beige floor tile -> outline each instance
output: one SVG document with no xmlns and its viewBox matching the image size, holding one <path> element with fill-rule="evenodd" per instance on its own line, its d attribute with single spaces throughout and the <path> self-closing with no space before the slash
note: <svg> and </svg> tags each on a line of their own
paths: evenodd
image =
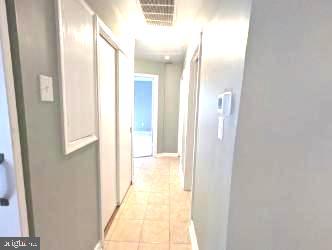
<svg viewBox="0 0 332 250">
<path fill-rule="evenodd" d="M 171 176 L 170 175 L 170 180 L 180 180 L 180 171 L 179 169 L 175 169 L 171 168 L 170 170 Z"/>
<path fill-rule="evenodd" d="M 148 197 L 149 193 L 147 192 L 134 191 L 130 193 L 130 195 L 127 200 L 125 206 L 143 205 L 146 205 L 148 200 Z"/>
<path fill-rule="evenodd" d="M 155 183 L 155 184 L 151 186 L 151 190 L 150 191 L 154 193 L 165 193 L 169 194 L 169 186 L 168 182 L 167 184 L 161 184 Z"/>
<path fill-rule="evenodd" d="M 170 193 L 173 197 L 176 193 L 181 192 L 183 191 L 183 183 L 180 182 L 180 180 L 172 180 L 171 178 L 170 183 Z"/>
<path fill-rule="evenodd" d="M 170 250 L 192 250 L 192 248 L 190 244 L 172 244 L 170 248 Z"/>
<path fill-rule="evenodd" d="M 172 176 L 173 173 L 177 175 L 178 177 L 180 174 L 180 172 L 181 170 L 178 164 L 176 165 L 172 165 L 171 163 L 170 169 L 170 173 Z"/>
<path fill-rule="evenodd" d="M 114 232 L 116 225 L 118 221 L 117 220 L 113 220 L 109 228 L 108 229 L 108 230 L 105 236 L 105 241 L 109 241 L 111 240 L 111 236 Z"/>
<path fill-rule="evenodd" d="M 170 183 L 167 181 L 154 181 L 151 186 L 151 188 L 165 188 L 169 189 L 169 187 Z"/>
<path fill-rule="evenodd" d="M 139 220 L 143 220 L 145 216 L 145 213 L 147 205 L 142 203 L 143 204 L 135 203 L 128 203 L 123 212 L 121 213 L 120 218 L 123 219 Z"/>
<path fill-rule="evenodd" d="M 141 243 L 139 246 L 139 250 L 169 250 L 169 245 L 167 244 L 155 244 Z"/>
<path fill-rule="evenodd" d="M 173 185 L 171 182 L 170 187 L 170 194 L 172 194 L 183 190 L 183 187 L 180 185 Z"/>
<path fill-rule="evenodd" d="M 154 179 L 153 177 L 153 182 L 150 184 L 155 185 L 162 185 L 169 184 L 170 182 L 170 178 L 168 176 L 164 175 L 155 175 Z"/>
<path fill-rule="evenodd" d="M 169 221 L 170 217 L 169 216 L 170 212 L 169 209 L 169 205 L 157 204 L 149 204 L 147 207 L 145 215 L 145 220 L 153 220 L 157 221 L 160 220 L 165 221 Z"/>
<path fill-rule="evenodd" d="M 139 242 L 141 232 L 143 223 L 143 221 L 137 220 L 127 220 L 121 219 L 117 221 L 117 222 L 114 230 L 110 236 L 110 239 L 113 241 L 138 242 Z"/>
<path fill-rule="evenodd" d="M 177 178 L 179 175 L 179 170 L 180 172 L 179 168 L 170 168 L 170 174 L 172 178 Z"/>
<path fill-rule="evenodd" d="M 187 250 L 191 249 L 189 244 L 188 225 L 190 214 L 191 197 L 190 192 L 184 192 L 179 175 L 179 163 L 178 159 L 167 157 L 155 158 L 154 157 L 134 159 L 134 185 L 131 187 L 124 200 L 118 215 L 111 227 L 110 233 L 105 237 L 108 244 L 107 250 L 128 249 L 157 250 Z M 172 239 L 172 246 L 168 245 Z M 168 222 L 171 221 L 171 228 Z"/>
<path fill-rule="evenodd" d="M 176 180 L 170 179 L 170 186 L 175 187 L 179 189 L 179 193 L 181 191 L 183 191 L 183 184 L 180 180 Z"/>
<path fill-rule="evenodd" d="M 150 192 L 151 188 L 151 184 L 143 183 L 134 183 L 134 185 L 132 187 L 133 191 L 138 192 Z"/>
<path fill-rule="evenodd" d="M 170 218 L 171 222 L 186 222 L 190 221 L 190 218 L 191 212 L 189 207 L 184 207 L 174 206 L 173 202 L 172 204 L 171 202 L 170 211 Z"/>
<path fill-rule="evenodd" d="M 148 204 L 165 205 L 169 205 L 170 203 L 169 198 L 170 200 L 170 197 L 168 193 L 150 193 L 148 199 Z"/>
<path fill-rule="evenodd" d="M 190 244 L 189 227 L 189 223 L 181 223 L 175 222 L 177 223 L 171 223 L 171 230 L 170 228 L 171 236 L 171 242 L 173 243 Z"/>
<path fill-rule="evenodd" d="M 120 242 L 114 242 L 110 241 L 105 244 L 105 246 L 104 250 L 138 250 L 138 243 Z"/>
<path fill-rule="evenodd" d="M 175 202 L 176 204 L 180 204 L 180 202 L 182 207 L 182 204 L 190 205 L 191 193 L 192 192 L 184 191 L 180 191 L 178 192 L 172 193 L 171 196 L 171 200 Z"/>
<path fill-rule="evenodd" d="M 139 175 L 141 176 L 136 176 L 135 181 L 135 183 L 150 184 L 152 183 L 154 179 L 153 175 Z"/>
<path fill-rule="evenodd" d="M 182 199 L 175 200 L 171 198 L 170 199 L 170 205 L 174 208 L 180 208 L 190 210 L 191 205 L 191 201 L 189 200 L 180 200 Z"/>
<path fill-rule="evenodd" d="M 168 243 L 169 241 L 169 222 L 163 221 L 149 221 L 145 220 L 143 226 L 141 238 L 141 242 L 146 243 Z"/>
<path fill-rule="evenodd" d="M 160 175 L 161 176 L 169 177 L 170 173 L 170 169 L 167 167 L 162 167 L 164 168 L 160 168 L 156 169 L 156 173 Z"/>
</svg>

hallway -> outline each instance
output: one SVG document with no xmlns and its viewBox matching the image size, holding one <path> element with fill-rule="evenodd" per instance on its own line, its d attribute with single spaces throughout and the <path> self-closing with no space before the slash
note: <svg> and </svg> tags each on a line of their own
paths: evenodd
<svg viewBox="0 0 332 250">
<path fill-rule="evenodd" d="M 134 164 L 134 183 L 129 190 L 110 227 L 106 236 L 105 245 L 106 250 L 173 250 L 190 250 L 189 227 L 190 215 L 191 193 L 183 191 L 180 181 L 179 170 L 179 162 L 177 158 L 165 157 L 156 158 L 150 157 L 148 158 L 136 158 Z"/>
</svg>

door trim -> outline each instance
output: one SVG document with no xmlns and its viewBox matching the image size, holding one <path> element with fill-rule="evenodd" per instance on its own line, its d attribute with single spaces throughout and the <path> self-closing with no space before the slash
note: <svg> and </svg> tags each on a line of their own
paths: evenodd
<svg viewBox="0 0 332 250">
<path fill-rule="evenodd" d="M 118 124 L 117 120 L 118 118 L 118 91 L 117 93 L 118 87 L 118 76 L 119 72 L 118 61 L 118 54 L 120 50 L 124 53 L 120 45 L 115 36 L 112 32 L 102 20 L 95 14 L 96 22 L 96 27 L 95 31 L 96 33 L 95 37 L 97 61 L 96 59 L 97 68 L 96 66 L 97 82 L 97 89 L 98 111 L 98 129 L 100 125 L 100 93 L 99 95 L 100 87 L 100 80 L 98 65 L 98 56 L 99 56 L 98 52 L 100 48 L 98 41 L 99 36 L 105 39 L 115 50 L 115 87 L 116 85 L 115 92 L 115 97 L 116 101 L 115 106 L 115 112 L 116 122 L 115 126 L 116 136 L 116 180 L 116 194 L 117 200 L 119 196 L 118 173 L 118 138 L 117 134 L 118 128 L 117 130 Z M 103 246 L 104 244 L 104 240 L 105 236 L 104 231 L 102 213 L 103 204 L 102 193 L 102 183 L 100 155 L 100 140 L 98 143 L 98 188 L 99 198 L 98 196 L 99 204 L 99 215 L 100 245 Z M 119 203 L 118 199 L 116 203 Z M 99 128 L 98 131 L 99 134 Z"/>
<path fill-rule="evenodd" d="M 14 78 L 12 68 L 12 64 L 10 44 L 5 1 L 0 1 L 0 43 L 1 49 L 3 53 L 4 71 L 6 80 L 5 81 L 5 85 L 7 93 L 8 104 L 9 112 L 9 116 L 11 131 L 11 137 L 13 146 L 14 168 L 15 169 L 16 185 L 18 200 L 20 219 L 21 233 L 22 237 L 29 237 L 29 231 L 28 216 L 25 192 L 25 188 L 23 170 L 21 151 L 17 111 L 16 102 L 15 90 L 14 85 Z"/>
<path fill-rule="evenodd" d="M 200 79 L 202 48 L 202 33 L 200 33 L 200 39 L 194 52 L 189 63 L 189 84 L 188 99 L 187 114 L 185 124 L 185 129 L 186 133 L 185 140 L 184 163 L 184 189 L 188 191 L 193 190 L 195 168 L 197 140 L 198 115 L 199 111 L 199 101 L 200 83 Z M 192 141 L 187 141 L 191 139 L 192 137 Z M 195 64 L 196 68 L 193 67 Z"/>
<path fill-rule="evenodd" d="M 70 109 L 70 104 L 69 99 L 74 99 L 85 100 L 84 97 L 72 95 L 70 96 L 66 96 L 70 92 L 68 88 L 69 85 L 67 79 L 67 75 L 69 75 L 71 71 L 65 69 L 66 46 L 67 42 L 65 39 L 64 33 L 67 20 L 64 17 L 63 5 L 64 1 L 62 0 L 55 0 L 56 16 L 57 40 L 58 71 L 60 86 L 60 93 L 62 125 L 62 133 L 63 151 L 65 155 L 67 155 L 80 149 L 98 140 L 97 107 L 97 97 L 95 83 L 96 85 L 96 68 L 93 69 L 93 83 L 91 83 L 95 93 L 92 95 L 86 98 L 93 98 L 93 115 L 88 119 L 93 119 L 93 124 L 94 128 L 78 138 L 71 140 L 71 130 L 68 124 L 72 113 Z M 97 53 L 96 44 L 96 19 L 93 10 L 86 4 L 84 0 L 80 0 L 76 3 L 81 5 L 86 13 L 88 14 L 92 21 L 91 26 L 93 29 L 93 33 L 94 37 L 92 43 L 93 57 L 91 64 L 94 68 L 96 65 L 96 51 Z M 84 110 L 84 105 L 81 109 Z"/>
<path fill-rule="evenodd" d="M 135 73 L 134 75 L 135 79 L 136 77 L 151 78 L 152 80 L 152 96 L 153 94 L 152 103 L 152 110 L 153 108 L 152 115 L 152 128 L 153 138 L 152 143 L 153 145 L 152 156 L 157 156 L 158 152 L 158 116 L 159 112 L 158 112 L 159 88 L 159 75 L 140 73 Z M 132 126 L 134 129 L 134 125 L 133 123 Z M 133 118 L 133 122 L 134 124 L 134 119 Z"/>
</svg>

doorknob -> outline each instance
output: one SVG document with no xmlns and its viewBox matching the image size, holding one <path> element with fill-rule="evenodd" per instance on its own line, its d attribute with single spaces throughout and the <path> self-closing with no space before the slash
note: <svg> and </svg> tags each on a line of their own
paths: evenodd
<svg viewBox="0 0 332 250">
<path fill-rule="evenodd" d="M 0 206 L 9 206 L 9 200 L 5 198 L 0 198 Z M 0 153 L 0 164 L 2 164 L 4 162 L 5 158 L 3 153 Z"/>
</svg>

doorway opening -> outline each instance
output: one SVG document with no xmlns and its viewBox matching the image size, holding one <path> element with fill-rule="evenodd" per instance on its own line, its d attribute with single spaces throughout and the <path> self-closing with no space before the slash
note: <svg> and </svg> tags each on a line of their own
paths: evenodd
<svg viewBox="0 0 332 250">
<path fill-rule="evenodd" d="M 133 136 L 133 154 L 134 158 L 142 157 L 146 157 L 153 156 L 157 154 L 157 132 L 158 110 L 158 75 L 139 74 L 135 74 L 134 87 L 134 113 Z"/>
</svg>

